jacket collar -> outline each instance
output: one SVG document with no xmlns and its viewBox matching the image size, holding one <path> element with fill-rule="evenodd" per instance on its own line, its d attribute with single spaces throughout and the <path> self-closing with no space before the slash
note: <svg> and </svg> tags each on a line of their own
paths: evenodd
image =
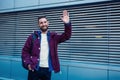
<svg viewBox="0 0 120 80">
<path fill-rule="evenodd" d="M 34 30 L 34 34 L 38 36 L 40 36 L 42 32 L 39 30 L 35 31 Z M 50 36 L 50 31 L 47 31 L 47 36 Z"/>
</svg>

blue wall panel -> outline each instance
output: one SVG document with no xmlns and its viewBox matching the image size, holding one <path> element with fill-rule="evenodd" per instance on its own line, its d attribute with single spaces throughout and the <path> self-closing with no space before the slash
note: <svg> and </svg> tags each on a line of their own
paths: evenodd
<svg viewBox="0 0 120 80">
<path fill-rule="evenodd" d="M 69 1 L 70 0 L 40 0 L 40 4 L 46 4 L 57 3 Z"/>
<path fill-rule="evenodd" d="M 11 72 L 11 61 L 9 60 L 0 60 L 0 77 L 10 78 Z"/>
<path fill-rule="evenodd" d="M 120 80 L 120 71 L 109 71 L 109 80 Z"/>
<path fill-rule="evenodd" d="M 69 71 L 68 74 L 69 72 L 68 76 L 68 80 L 107 80 L 107 70 L 105 70 L 93 69 L 87 68 L 73 67 L 69 67 Z"/>
<path fill-rule="evenodd" d="M 67 80 L 67 73 L 68 67 L 66 66 L 61 66 L 61 71 L 58 73 L 54 73 L 53 71 L 52 76 L 52 80 Z"/>
<path fill-rule="evenodd" d="M 27 80 L 27 70 L 24 69 L 21 64 L 21 61 L 12 61 L 11 66 L 11 78 L 15 80 Z"/>
<path fill-rule="evenodd" d="M 14 0 L 0 0 L 0 10 L 5 9 L 9 9 L 14 8 Z"/>
<path fill-rule="evenodd" d="M 110 1 L 108 0 L 0 0 L 0 13 L 9 12 L 20 11 L 25 10 L 38 9 L 39 7 L 39 9 L 43 8 L 47 8 L 59 6 L 73 5 L 78 4 L 82 4 L 95 2 L 106 1 Z"/>
<path fill-rule="evenodd" d="M 39 1 L 37 0 L 15 0 L 15 8 L 22 7 L 34 6 L 38 5 Z"/>
</svg>

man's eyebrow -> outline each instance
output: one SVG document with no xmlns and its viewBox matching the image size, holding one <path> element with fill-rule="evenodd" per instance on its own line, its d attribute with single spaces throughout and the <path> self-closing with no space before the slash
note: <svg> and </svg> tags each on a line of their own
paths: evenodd
<svg viewBox="0 0 120 80">
<path fill-rule="evenodd" d="M 42 21 L 44 22 L 39 22 L 41 23 L 46 22 L 48 21 Z"/>
</svg>

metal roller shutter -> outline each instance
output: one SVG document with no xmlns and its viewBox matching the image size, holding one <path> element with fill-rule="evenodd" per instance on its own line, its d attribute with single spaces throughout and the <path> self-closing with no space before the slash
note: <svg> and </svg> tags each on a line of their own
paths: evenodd
<svg viewBox="0 0 120 80">
<path fill-rule="evenodd" d="M 109 20 L 108 18 L 109 22 L 109 61 L 110 65 L 113 65 L 120 66 L 120 2 L 115 2 L 117 3 L 111 3 L 107 4 L 109 5 L 109 11 L 110 15 L 109 13 Z"/>
<path fill-rule="evenodd" d="M 5 56 L 7 52 L 11 52 L 9 51 L 5 51 L 4 47 L 8 47 L 15 52 L 11 54 L 15 56 L 16 57 L 20 57 L 22 48 L 26 39 L 30 33 L 38 28 L 37 19 L 38 16 L 45 15 L 47 16 L 50 22 L 50 24 L 49 29 L 57 32 L 62 33 L 64 29 L 62 21 L 60 19 L 61 13 L 62 15 L 62 10 L 66 9 L 70 12 L 70 16 L 72 23 L 73 28 L 72 32 L 72 36 L 71 39 L 59 45 L 58 51 L 60 60 L 74 61 L 81 62 L 85 62 L 102 64 L 106 64 L 110 63 L 114 65 L 118 65 L 120 66 L 119 62 L 120 60 L 119 56 L 120 54 L 120 41 L 119 43 L 120 37 L 119 38 L 120 31 L 120 27 L 119 29 L 120 21 L 120 16 L 119 18 L 120 11 L 119 7 L 120 7 L 119 3 L 120 4 L 119 0 L 118 2 L 110 1 L 112 2 L 107 2 L 91 4 L 83 5 L 69 6 L 65 8 L 63 7 L 58 8 L 44 9 L 28 11 L 18 12 L 14 12 L 15 16 L 12 14 L 6 13 L 6 15 L 2 14 L 0 14 L 0 19 L 2 26 L 0 26 L 0 35 L 3 35 L 4 32 L 6 35 L 0 38 L 0 48 L 0 55 L 4 54 Z M 10 20 L 10 22 L 6 24 L 7 23 L 2 23 L 5 20 Z M 7 40 L 7 46 L 4 46 L 4 44 Z M 6 30 L 7 28 L 8 32 Z"/>
<path fill-rule="evenodd" d="M 15 45 L 15 27 L 16 23 L 15 20 L 16 22 L 16 17 L 14 13 L 11 13 L 7 14 L 0 14 L 0 55 L 3 56 L 1 55 L 5 56 L 4 55 L 10 56 L 14 53 Z"/>
</svg>

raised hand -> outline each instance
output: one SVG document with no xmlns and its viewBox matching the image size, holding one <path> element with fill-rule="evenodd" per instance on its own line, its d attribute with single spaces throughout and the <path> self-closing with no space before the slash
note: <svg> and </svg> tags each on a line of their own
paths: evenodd
<svg viewBox="0 0 120 80">
<path fill-rule="evenodd" d="M 63 14 L 61 18 L 61 20 L 65 23 L 69 23 L 70 19 L 69 18 L 69 14 L 67 10 L 65 10 L 64 9 Z"/>
</svg>

